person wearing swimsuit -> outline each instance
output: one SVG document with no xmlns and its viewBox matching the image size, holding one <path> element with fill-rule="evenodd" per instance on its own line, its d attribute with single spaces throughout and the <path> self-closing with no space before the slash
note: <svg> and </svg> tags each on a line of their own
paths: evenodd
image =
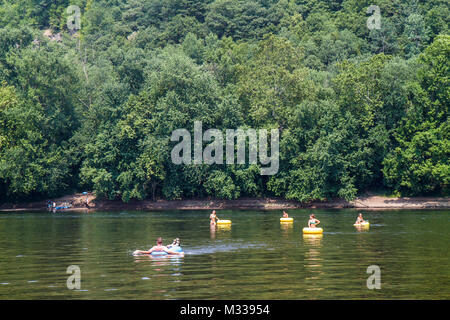
<svg viewBox="0 0 450 320">
<path fill-rule="evenodd" d="M 167 246 L 167 248 L 171 248 L 177 246 L 179 247 L 180 245 L 180 240 L 181 239 L 177 238 L 173 240 L 172 244 Z"/>
<path fill-rule="evenodd" d="M 316 228 L 317 226 L 320 222 L 317 218 L 316 220 L 314 214 L 312 214 L 311 213 L 310 218 L 308 222 L 308 227 L 311 228 Z"/>
<path fill-rule="evenodd" d="M 163 241 L 161 237 L 160 236 L 157 240 L 157 245 L 152 247 L 152 248 L 147 251 L 143 251 L 137 250 L 133 253 L 136 254 L 150 254 L 153 252 L 161 252 L 163 251 L 169 254 L 184 254 L 181 252 L 174 252 L 170 250 L 165 246 L 163 246 Z"/>
<path fill-rule="evenodd" d="M 289 217 L 287 213 L 284 211 L 283 212 L 283 218 L 288 218 Z"/>
<path fill-rule="evenodd" d="M 216 216 L 216 212 L 217 211 L 213 210 L 210 216 L 210 225 L 212 226 L 216 225 L 216 220 L 218 220 L 218 217 Z"/>
<path fill-rule="evenodd" d="M 362 212 L 361 214 L 360 212 L 355 223 L 356 224 L 361 224 L 365 222 L 365 221 L 362 216 Z"/>
</svg>

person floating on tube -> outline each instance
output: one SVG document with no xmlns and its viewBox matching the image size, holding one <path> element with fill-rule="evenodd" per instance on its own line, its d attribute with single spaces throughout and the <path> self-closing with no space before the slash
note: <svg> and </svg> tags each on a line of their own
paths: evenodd
<svg viewBox="0 0 450 320">
<path fill-rule="evenodd" d="M 157 244 L 147 251 L 136 250 L 134 253 L 135 254 L 150 254 L 153 252 L 165 252 L 169 254 L 183 255 L 185 253 L 181 252 L 176 252 L 172 251 L 165 246 L 163 246 L 163 241 L 161 237 L 160 236 L 157 240 Z"/>
<path fill-rule="evenodd" d="M 316 219 L 314 214 L 312 214 L 311 213 L 310 218 L 308 222 L 308 227 L 311 228 L 316 228 L 319 223 L 320 225 L 320 221 L 317 219 Z"/>
</svg>

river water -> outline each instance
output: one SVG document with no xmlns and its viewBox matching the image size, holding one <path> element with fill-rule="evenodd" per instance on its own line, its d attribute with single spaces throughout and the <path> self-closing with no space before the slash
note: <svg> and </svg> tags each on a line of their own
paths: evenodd
<svg viewBox="0 0 450 320">
<path fill-rule="evenodd" d="M 333 210 L 305 210 L 289 210 L 294 224 L 280 224 L 281 213 L 277 211 L 237 211 L 221 210 L 217 212 L 219 218 L 233 220 L 230 228 L 209 228 L 209 211 L 123 212 L 67 213 L 0 213 L 0 299 L 284 299 L 450 299 L 450 210 L 411 210 L 361 211 L 371 224 L 369 229 L 356 229 L 353 224 L 359 211 L 353 209 Z M 135 249 L 149 249 L 160 235 L 166 245 L 178 236 L 185 251 L 185 257 L 135 257 L 131 254 Z M 302 231 L 312 211 L 320 221 L 325 233 L 320 237 L 303 237 Z M 79 267 L 81 288 L 69 290 L 67 285 L 69 265 Z M 367 284 L 374 284 L 374 274 L 366 272 L 373 264 L 379 268 L 380 289 L 369 289 Z"/>
</svg>

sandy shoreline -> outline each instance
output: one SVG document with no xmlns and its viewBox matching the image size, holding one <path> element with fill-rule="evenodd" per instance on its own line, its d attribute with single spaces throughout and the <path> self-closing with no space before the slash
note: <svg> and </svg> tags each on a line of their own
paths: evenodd
<svg viewBox="0 0 450 320">
<path fill-rule="evenodd" d="M 106 211 L 129 210 L 155 211 L 168 210 L 210 210 L 214 209 L 218 210 L 223 209 L 248 210 L 282 210 L 306 208 L 314 209 L 315 208 L 356 208 L 369 210 L 386 209 L 441 209 L 450 208 L 450 198 L 446 197 L 435 197 L 393 198 L 378 196 L 372 196 L 360 197 L 352 201 L 339 200 L 335 200 L 324 202 L 318 202 L 302 203 L 290 200 L 271 198 L 246 198 L 234 200 L 204 199 L 175 200 L 171 201 L 163 200 L 151 201 L 147 200 L 124 203 L 120 201 L 96 200 L 95 196 L 91 194 L 88 195 L 77 194 L 55 199 L 50 199 L 59 204 L 66 203 L 70 203 L 71 208 L 63 211 Z M 44 211 L 48 208 L 45 200 L 39 202 L 16 204 L 5 204 L 0 206 L 0 211 Z M 86 206 L 86 197 L 88 200 L 89 210 Z"/>
</svg>

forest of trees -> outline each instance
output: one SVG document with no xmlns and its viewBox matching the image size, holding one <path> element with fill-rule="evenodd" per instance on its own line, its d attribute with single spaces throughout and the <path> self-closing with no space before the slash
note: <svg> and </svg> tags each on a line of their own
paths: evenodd
<svg viewBox="0 0 450 320">
<path fill-rule="evenodd" d="M 343 198 L 349 200 L 364 192 L 381 190 L 389 194 L 405 196 L 431 195 L 448 196 L 450 175 L 449 68 L 450 61 L 449 0 L 54 0 L 0 0 L 0 202 L 47 198 L 87 190 L 109 199 L 171 199 L 210 197 L 226 199 L 271 196 L 303 201 Z M 174 129 L 183 128 L 193 131 L 194 121 L 202 121 L 204 129 L 252 128 L 280 130 L 279 173 L 271 176 L 260 176 L 258 165 L 174 165 L 169 154 L 175 143 L 169 140 Z M 380 7 L 381 28 L 367 28 L 367 8 L 372 5 Z M 81 8 L 80 30 L 68 30 L 69 5 Z"/>
</svg>

